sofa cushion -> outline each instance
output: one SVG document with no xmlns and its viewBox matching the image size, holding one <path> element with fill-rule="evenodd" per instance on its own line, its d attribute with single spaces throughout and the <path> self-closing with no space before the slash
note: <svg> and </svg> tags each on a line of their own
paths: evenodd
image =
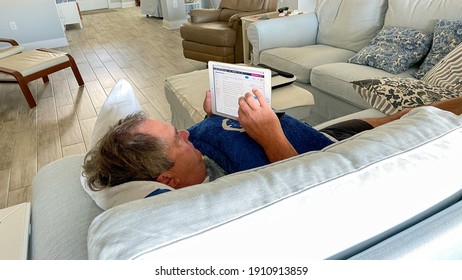
<svg viewBox="0 0 462 280">
<path fill-rule="evenodd" d="M 462 91 L 462 67 L 461 69 L 462 61 L 462 43 L 452 51 L 432 68 L 422 77 L 422 81 L 424 81 L 437 86 L 458 91 Z"/>
<path fill-rule="evenodd" d="M 317 38 L 317 43 L 350 50 L 356 52 L 362 48 L 374 37 L 378 30 L 382 27 L 387 6 L 387 0 L 352 0 L 348 1 L 338 0 L 317 0 L 316 11 L 319 23 L 319 28 Z"/>
<path fill-rule="evenodd" d="M 460 0 L 388 0 L 388 7 L 385 18 L 385 25 L 397 26 L 413 28 L 423 30 L 429 32 L 433 32 L 435 24 L 437 19 L 453 19 L 462 20 L 462 14 L 460 8 Z"/>
<path fill-rule="evenodd" d="M 413 78 L 391 77 L 386 78 L 372 79 L 353 82 L 354 87 L 357 91 L 373 108 L 377 109 L 386 114 L 390 115 L 406 108 L 412 108 L 424 105 L 428 105 L 443 99 L 448 99 L 461 96 L 459 93 L 429 84 L 425 82 Z"/>
<path fill-rule="evenodd" d="M 344 258 L 355 254 L 421 220 L 423 215 L 429 215 L 458 200 L 461 196 L 460 181 L 460 155 L 462 151 L 462 117 L 433 108 L 419 108 L 399 120 L 355 136 L 349 140 L 333 144 L 323 151 L 309 153 L 256 169 L 227 175 L 212 182 L 167 193 L 158 198 L 134 201 L 108 210 L 94 220 L 89 230 L 89 257 L 96 259 L 112 259 L 149 258 L 161 260 L 194 259 L 236 260 L 251 259 L 307 259 Z M 444 174 L 444 185 L 441 177 L 434 174 Z"/>
<path fill-rule="evenodd" d="M 352 81 L 368 79 L 372 77 L 381 77 L 394 76 L 394 75 L 383 70 L 367 66 L 349 63 L 343 62 L 345 63 L 334 63 L 317 66 L 311 71 L 311 85 L 330 95 L 334 96 L 344 101 L 355 105 L 361 108 L 370 108 L 370 106 L 357 92 L 353 87 L 351 83 Z M 412 77 L 411 73 L 415 72 L 416 68 L 412 68 L 398 75 L 400 76 L 407 77 Z"/>
<path fill-rule="evenodd" d="M 438 20 L 435 27 L 434 32 L 433 43 L 430 51 L 423 62 L 416 74 L 414 75 L 416 78 L 420 78 L 435 65 L 462 42 L 462 21 L 452 20 Z"/>
<path fill-rule="evenodd" d="M 354 52 L 345 49 L 324 45 L 319 44 L 315 45 L 311 45 L 297 48 L 278 48 L 266 50 L 260 54 L 260 63 L 268 65 L 277 69 L 292 73 L 296 76 L 298 81 L 305 83 L 310 83 L 310 77 L 312 69 L 317 66 L 329 63 L 340 62 L 345 62 L 354 55 Z"/>
<path fill-rule="evenodd" d="M 213 46 L 232 47 L 236 44 L 236 31 L 228 26 L 227 22 L 209 22 L 207 23 L 184 23 L 180 29 L 181 36 L 184 40 Z"/>
<path fill-rule="evenodd" d="M 0 58 L 4 58 L 12 55 L 17 54 L 23 51 L 24 49 L 24 47 L 17 45 L 13 46 L 12 46 L 5 48 L 0 49 Z"/>
<path fill-rule="evenodd" d="M 347 62 L 371 66 L 377 68 L 382 69 L 393 74 L 398 74 L 408 69 L 413 65 L 420 61 L 427 53 L 430 48 L 432 39 L 432 33 L 425 32 L 420 30 L 408 28 L 391 26 L 383 26 L 381 31 L 362 49 Z"/>
</svg>

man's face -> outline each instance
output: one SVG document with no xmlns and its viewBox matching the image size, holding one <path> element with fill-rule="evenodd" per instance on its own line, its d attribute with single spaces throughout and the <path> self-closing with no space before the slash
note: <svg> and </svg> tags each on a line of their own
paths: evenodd
<svg viewBox="0 0 462 280">
<path fill-rule="evenodd" d="M 172 168 L 164 172 L 158 177 L 158 181 L 177 189 L 188 186 L 201 183 L 206 178 L 206 166 L 201 152 L 194 147 L 192 143 L 188 140 L 189 132 L 185 130 L 178 130 L 173 126 L 171 124 L 153 119 L 149 119 L 137 127 L 136 132 L 147 134 L 160 138 L 167 144 L 167 148 L 166 152 L 168 157 L 175 163 Z"/>
</svg>

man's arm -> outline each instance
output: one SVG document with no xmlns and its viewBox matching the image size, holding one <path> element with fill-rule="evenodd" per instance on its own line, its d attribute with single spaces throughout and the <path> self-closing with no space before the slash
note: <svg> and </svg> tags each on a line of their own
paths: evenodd
<svg viewBox="0 0 462 280">
<path fill-rule="evenodd" d="M 211 91 L 207 89 L 206 93 L 203 103 L 203 108 L 206 113 L 206 117 L 211 117 L 213 115 L 212 110 L 212 109 Z"/>
<path fill-rule="evenodd" d="M 266 101 L 264 95 L 257 90 L 253 88 L 252 93 L 246 93 L 244 97 L 239 98 L 239 102 L 238 119 L 241 125 L 249 135 L 252 138 L 263 148 L 270 162 L 274 162 L 298 155 L 298 153 L 290 143 L 285 136 L 278 118 Z M 258 98 L 258 103 L 254 98 L 254 94 Z"/>
</svg>

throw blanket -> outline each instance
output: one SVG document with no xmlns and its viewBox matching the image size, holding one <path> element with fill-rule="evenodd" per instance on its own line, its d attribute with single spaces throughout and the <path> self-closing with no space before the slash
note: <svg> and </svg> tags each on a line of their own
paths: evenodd
<svg viewBox="0 0 462 280">
<path fill-rule="evenodd" d="M 220 165 L 226 172 L 232 173 L 265 165 L 269 163 L 264 151 L 241 127 L 238 121 L 228 119 L 218 116 L 212 116 L 195 125 L 189 129 L 190 135 L 189 139 L 197 149 Z M 320 150 L 333 143 L 332 141 L 312 127 L 303 123 L 296 119 L 287 115 L 283 115 L 280 120 L 283 130 L 287 138 L 299 154 L 316 150 Z"/>
</svg>

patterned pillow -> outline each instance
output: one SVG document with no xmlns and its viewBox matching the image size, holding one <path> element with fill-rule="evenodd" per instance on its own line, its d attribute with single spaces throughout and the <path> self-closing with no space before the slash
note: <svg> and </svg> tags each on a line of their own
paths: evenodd
<svg viewBox="0 0 462 280">
<path fill-rule="evenodd" d="M 428 71 L 450 52 L 458 45 L 462 42 L 462 21 L 452 20 L 438 20 L 434 29 L 434 34 L 433 43 L 431 49 L 429 53 L 422 64 L 419 69 L 413 76 L 419 79 L 422 78 L 425 74 Z"/>
<path fill-rule="evenodd" d="M 365 47 L 352 57 L 348 62 L 358 64 L 365 65 L 381 69 L 393 74 L 397 74 L 406 70 L 418 62 L 426 55 L 430 48 L 432 39 L 432 33 L 427 32 L 415 29 L 400 27 L 395 27 L 386 25 L 382 29 L 366 47 Z"/>
<path fill-rule="evenodd" d="M 422 81 L 424 81 L 430 84 L 452 90 L 458 91 L 462 91 L 462 43 L 452 51 L 432 68 L 422 77 Z"/>
<path fill-rule="evenodd" d="M 413 78 L 395 77 L 387 77 L 385 78 L 381 78 L 356 81 L 353 82 L 353 86 L 358 93 L 374 108 L 388 115 L 390 115 L 406 108 L 411 108 L 430 104 L 443 99 L 448 99 L 461 96 L 458 92 L 453 91 L 431 85 L 425 82 Z"/>
</svg>

